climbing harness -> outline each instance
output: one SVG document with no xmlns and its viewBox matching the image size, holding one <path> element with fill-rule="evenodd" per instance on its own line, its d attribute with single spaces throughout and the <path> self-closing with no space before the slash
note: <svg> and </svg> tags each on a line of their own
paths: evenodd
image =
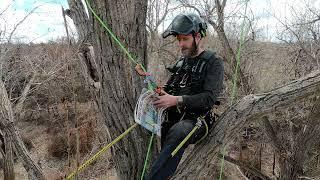
<svg viewBox="0 0 320 180">
<path fill-rule="evenodd" d="M 182 92 L 190 91 L 195 94 L 200 93 L 202 89 L 201 84 L 203 80 L 203 71 L 207 64 L 210 59 L 215 58 L 215 53 L 210 51 L 205 51 L 198 57 L 200 58 L 191 65 L 187 64 L 186 60 L 184 57 L 173 66 L 168 69 L 173 74 L 165 86 L 165 90 L 170 94 L 177 95 Z M 196 125 L 172 152 L 171 154 L 172 158 L 191 137 L 195 132 L 203 126 L 205 127 L 205 133 L 196 143 L 196 144 L 201 141 L 207 136 L 209 129 L 208 125 L 205 119 L 209 114 L 211 110 L 207 110 L 205 115 L 201 116 L 191 113 L 192 117 L 198 116 L 197 119 Z M 180 108 L 177 108 L 177 113 L 182 114 L 180 120 L 183 118 L 187 111 L 181 112 Z M 210 128 L 213 124 L 209 122 Z"/>
</svg>

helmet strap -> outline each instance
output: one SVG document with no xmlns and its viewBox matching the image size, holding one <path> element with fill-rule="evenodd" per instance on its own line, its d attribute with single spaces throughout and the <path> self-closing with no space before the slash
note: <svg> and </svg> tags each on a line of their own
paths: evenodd
<svg viewBox="0 0 320 180">
<path fill-rule="evenodd" d="M 192 54 L 196 54 L 198 50 L 198 45 L 196 44 L 195 37 L 195 33 L 192 33 L 193 41 L 193 47 L 195 47 L 193 52 L 192 53 Z"/>
<path fill-rule="evenodd" d="M 204 31 L 200 30 L 201 38 L 206 36 L 206 33 Z"/>
</svg>

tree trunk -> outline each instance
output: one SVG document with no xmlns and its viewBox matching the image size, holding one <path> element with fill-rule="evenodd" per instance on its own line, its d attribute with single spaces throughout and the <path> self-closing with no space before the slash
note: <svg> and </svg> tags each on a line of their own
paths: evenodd
<svg viewBox="0 0 320 180">
<path fill-rule="evenodd" d="M 114 139 L 131 126 L 134 122 L 133 115 L 136 101 L 142 89 L 142 82 L 136 74 L 134 70 L 134 66 L 109 36 L 105 34 L 105 31 L 96 20 L 94 24 L 96 44 L 98 68 L 100 70 L 102 87 L 100 95 L 101 107 L 104 117 L 112 139 Z M 147 1 L 132 1 L 126 0 L 118 1 L 108 0 L 103 3 L 97 3 L 93 6 L 100 11 L 97 12 L 103 20 L 108 23 L 119 39 L 123 41 L 130 51 L 143 60 L 145 60 L 146 54 L 146 35 L 145 24 L 147 5 Z M 143 162 L 147 148 L 147 144 L 149 136 L 144 129 L 139 127 L 133 132 L 132 132 L 115 146 L 112 150 L 113 159 L 115 163 L 118 175 L 122 179 L 139 179 L 142 170 Z"/>
<path fill-rule="evenodd" d="M 15 179 L 14 170 L 13 150 L 12 143 L 12 138 L 7 130 L 5 130 L 4 133 L 4 147 L 5 145 L 4 154 L 5 152 L 4 161 L 4 179 L 7 180 L 13 180 Z"/>
<path fill-rule="evenodd" d="M 14 114 L 12 109 L 12 105 L 5 88 L 3 81 L 0 78 L 0 129 L 5 135 L 5 142 L 9 143 L 5 145 L 5 153 L 12 151 L 12 147 L 16 153 L 21 159 L 24 166 L 29 175 L 30 179 L 45 179 L 43 174 L 40 168 L 31 158 L 21 138 L 17 129 L 15 128 L 14 123 Z M 8 156 L 8 158 L 12 158 L 6 162 L 13 162 L 13 158 L 12 154 Z M 14 145 L 13 147 L 10 146 Z M 10 164 L 7 165 L 11 166 Z"/>
<path fill-rule="evenodd" d="M 287 180 L 291 180 L 298 179 L 298 176 L 303 174 L 303 169 L 300 165 L 300 162 L 295 162 L 298 160 L 294 159 L 292 159 L 296 156 L 287 159 L 284 159 L 284 161 L 280 162 L 280 175 L 279 179 Z M 297 165 L 299 166 L 296 166 Z"/>
<path fill-rule="evenodd" d="M 92 42 L 92 21 L 90 21 L 89 17 L 86 12 L 84 6 L 80 0 L 68 0 L 69 8 L 71 9 L 67 9 L 65 12 L 65 14 L 69 16 L 73 21 L 77 30 L 79 42 Z"/>
<path fill-rule="evenodd" d="M 96 66 L 98 78 L 94 79 L 99 81 L 101 85 L 99 96 L 99 105 L 110 135 L 110 140 L 114 139 L 127 129 L 134 124 L 134 120 L 133 116 L 136 101 L 140 93 L 143 86 L 142 80 L 136 74 L 134 70 L 135 64 L 131 63 L 129 59 L 101 25 L 94 16 L 90 16 L 90 20 L 92 24 L 95 54 Z M 91 1 L 91 6 L 99 17 L 108 25 L 119 39 L 128 49 L 133 55 L 141 60 L 145 65 L 146 59 L 146 22 L 147 0 L 125 0 L 117 1 L 108 0 L 100 2 L 96 1 Z M 147 145 L 150 135 L 143 128 L 139 127 L 132 132 L 116 144 L 112 149 L 112 157 L 114 161 L 118 176 L 122 179 L 136 179 L 140 178 L 143 166 L 143 163 L 147 149 Z"/>
<path fill-rule="evenodd" d="M 191 179 L 196 179 L 208 175 L 210 171 L 212 171 L 213 166 L 211 162 L 217 155 L 221 149 L 235 138 L 235 137 L 248 122 L 261 119 L 269 114 L 272 114 L 275 109 L 291 106 L 295 103 L 298 103 L 305 99 L 314 95 L 320 91 L 320 71 L 316 71 L 303 78 L 293 81 L 290 83 L 267 93 L 255 95 L 248 95 L 231 107 L 221 116 L 208 136 L 202 143 L 195 147 L 193 151 L 188 156 L 184 162 L 179 167 L 174 178 L 175 179 L 182 179 L 186 178 Z"/>
</svg>

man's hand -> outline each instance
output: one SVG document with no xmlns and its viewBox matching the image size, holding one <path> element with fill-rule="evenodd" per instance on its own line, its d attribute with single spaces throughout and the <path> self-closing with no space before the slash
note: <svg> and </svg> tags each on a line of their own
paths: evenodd
<svg viewBox="0 0 320 180">
<path fill-rule="evenodd" d="M 174 106 L 178 105 L 177 104 L 178 97 L 176 96 L 171 95 L 166 93 L 166 92 L 162 90 L 161 93 L 162 95 L 157 97 L 153 102 L 154 106 L 158 107 L 156 108 L 161 108 L 163 107 L 168 108 Z"/>
</svg>

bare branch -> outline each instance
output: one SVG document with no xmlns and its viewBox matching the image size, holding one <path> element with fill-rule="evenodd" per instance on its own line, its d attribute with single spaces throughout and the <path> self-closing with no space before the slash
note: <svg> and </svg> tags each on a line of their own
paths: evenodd
<svg viewBox="0 0 320 180">
<path fill-rule="evenodd" d="M 8 10 L 11 5 L 10 3 L 8 6 L 4 8 L 4 10 L 0 12 L 0 16 L 4 15 L 2 14 L 4 13 Z"/>
<path fill-rule="evenodd" d="M 158 19 L 155 25 L 155 30 L 157 30 L 161 23 L 164 21 L 168 14 L 169 10 L 168 11 L 169 3 L 171 1 L 166 1 L 165 6 L 164 14 L 161 16 L 159 20 Z"/>
<path fill-rule="evenodd" d="M 300 47 L 308 56 L 309 57 L 314 60 L 316 61 L 316 58 L 311 55 L 309 51 L 307 51 L 305 46 L 302 45 L 303 43 L 299 35 L 286 24 L 276 17 L 275 17 L 286 29 L 287 30 L 288 30 L 297 38 L 298 42 L 298 44 Z"/>
<path fill-rule="evenodd" d="M 272 144 L 280 155 L 283 153 L 284 153 L 285 149 L 282 145 L 280 140 L 277 137 L 276 133 L 273 128 L 268 118 L 269 117 L 264 116 L 262 119 L 262 122 L 265 128 L 266 133 L 273 143 Z"/>
<path fill-rule="evenodd" d="M 222 7 L 220 2 L 219 0 L 215 0 L 215 1 L 217 8 L 218 22 L 218 26 L 220 27 L 224 27 L 224 10 L 223 8 L 225 7 Z"/>
<path fill-rule="evenodd" d="M 223 11 L 226 5 L 227 0 L 223 0 L 221 7 L 223 9 Z"/>
<path fill-rule="evenodd" d="M 179 0 L 179 2 L 183 4 L 183 5 L 192 9 L 196 11 L 197 11 L 197 13 L 201 16 L 202 13 L 201 12 L 196 6 L 191 4 L 184 0 Z"/>
<path fill-rule="evenodd" d="M 29 93 L 30 88 L 33 83 L 34 80 L 36 76 L 36 74 L 34 74 L 27 84 L 22 92 L 22 93 L 18 101 L 18 102 L 13 109 L 14 109 L 15 113 L 16 114 L 22 113 L 21 112 L 23 105 L 24 101 L 25 103 L 26 98 Z"/>
<path fill-rule="evenodd" d="M 8 43 L 10 42 L 13 35 L 16 30 L 31 14 L 33 14 L 34 11 L 42 5 L 40 5 L 35 7 L 28 13 L 28 14 L 15 25 L 13 29 L 10 33 L 9 37 L 7 41 Z"/>
<path fill-rule="evenodd" d="M 14 124 L 14 116 L 11 103 L 10 101 L 3 82 L 1 78 L 0 79 L 0 129 L 5 132 L 5 136 L 11 138 L 7 140 L 8 143 L 14 145 L 14 148 L 17 153 L 20 157 L 22 161 L 22 163 L 26 166 L 26 170 L 33 178 L 38 179 L 45 179 L 43 173 L 38 165 L 33 161 L 28 152 L 27 149 L 21 139 L 19 132 L 16 128 Z"/>
<path fill-rule="evenodd" d="M 225 160 L 240 167 L 241 168 L 246 170 L 251 173 L 256 177 L 262 178 L 260 179 L 262 180 L 271 180 L 271 178 L 264 174 L 259 170 L 253 167 L 252 167 L 248 164 L 244 162 L 239 161 L 229 156 L 225 156 L 224 155 L 224 160 Z M 221 154 L 219 154 L 218 157 L 221 158 L 223 157 L 223 155 Z"/>
</svg>

